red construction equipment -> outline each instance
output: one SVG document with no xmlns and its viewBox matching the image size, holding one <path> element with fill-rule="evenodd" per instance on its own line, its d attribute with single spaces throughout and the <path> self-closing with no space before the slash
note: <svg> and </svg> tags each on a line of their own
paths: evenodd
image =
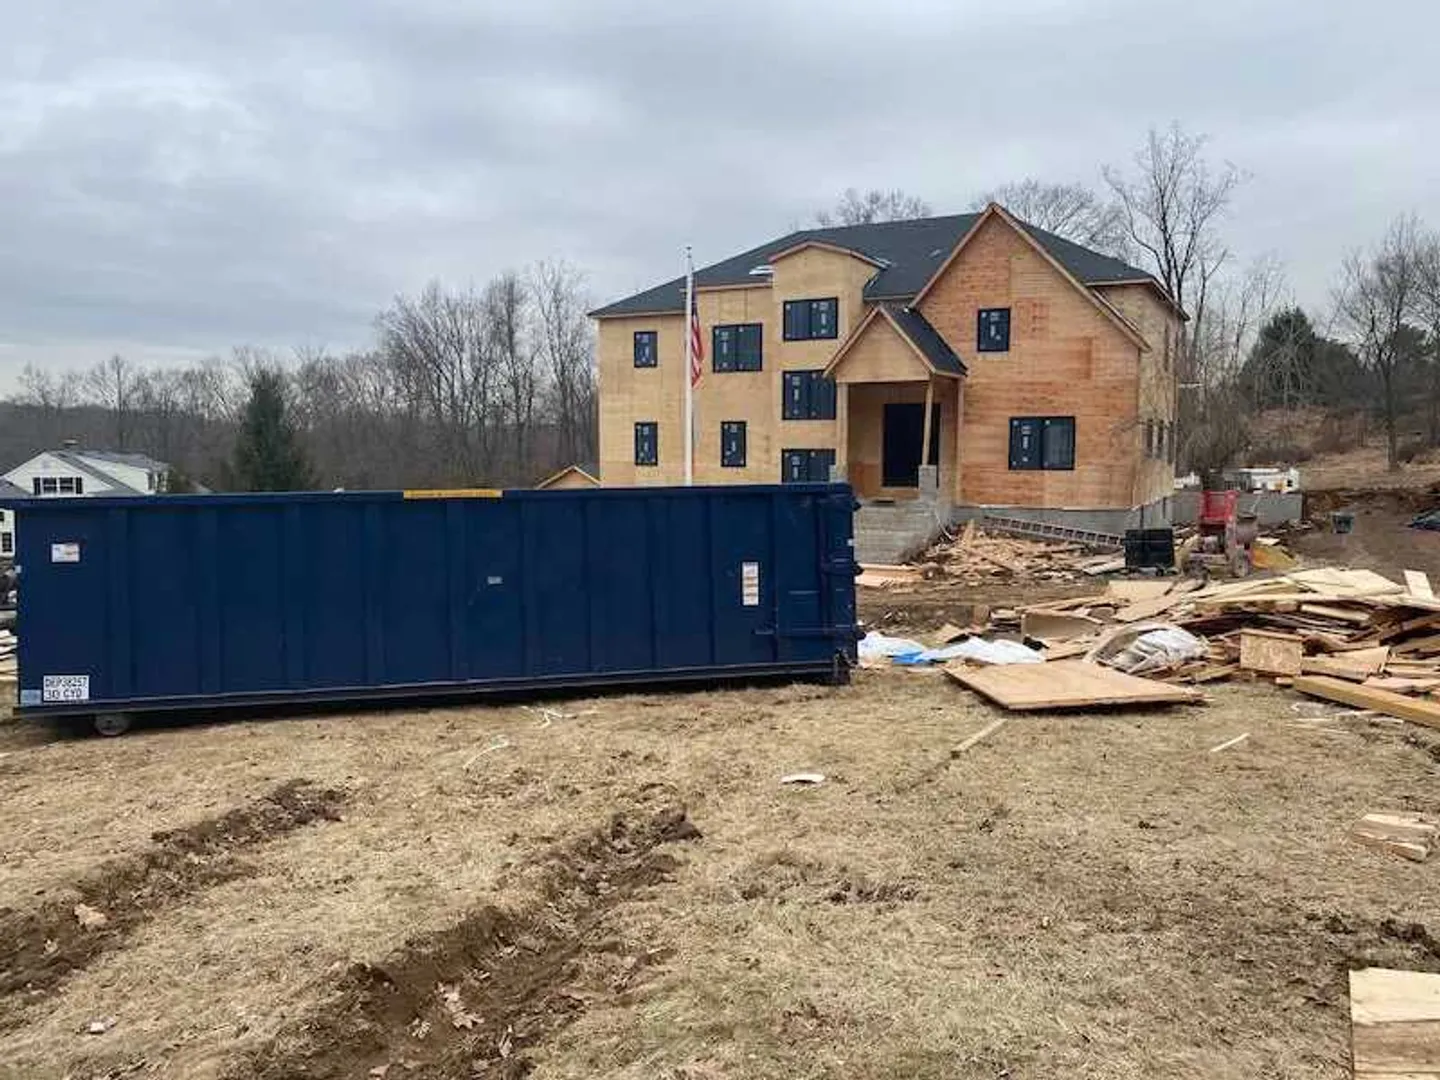
<svg viewBox="0 0 1440 1080">
<path fill-rule="evenodd" d="M 1251 549 L 1258 531 L 1257 521 L 1254 514 L 1238 514 L 1238 490 L 1201 491 L 1197 541 L 1187 557 L 1187 568 L 1198 570 L 1227 568 L 1235 577 L 1247 576 L 1252 568 Z"/>
</svg>

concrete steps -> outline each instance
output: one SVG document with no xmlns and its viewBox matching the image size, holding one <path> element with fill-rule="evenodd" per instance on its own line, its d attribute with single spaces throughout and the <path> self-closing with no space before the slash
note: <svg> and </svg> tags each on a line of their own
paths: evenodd
<svg viewBox="0 0 1440 1080">
<path fill-rule="evenodd" d="M 857 562 L 892 564 L 903 562 L 925 548 L 940 534 L 946 519 L 946 509 L 935 503 L 918 500 L 909 500 L 892 503 L 865 503 L 856 511 L 854 521 L 855 551 Z"/>
</svg>

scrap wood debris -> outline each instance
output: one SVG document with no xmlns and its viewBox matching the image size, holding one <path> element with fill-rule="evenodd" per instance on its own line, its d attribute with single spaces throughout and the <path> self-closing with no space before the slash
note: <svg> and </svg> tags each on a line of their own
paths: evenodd
<svg viewBox="0 0 1440 1080">
<path fill-rule="evenodd" d="M 1372 968 L 1350 971 L 1350 1002 L 1353 1074 L 1356 1080 L 1424 1080 L 1440 1075 L 1440 974 L 1402 970 Z"/>
<path fill-rule="evenodd" d="M 1434 848 L 1440 828 L 1419 813 L 1402 812 L 1398 813 L 1369 813 L 1351 827 L 1350 836 L 1358 842 L 1418 862 L 1428 859 Z"/>
<path fill-rule="evenodd" d="M 860 649 L 863 663 L 1002 665 L 1076 660 L 1167 683 L 1197 685 L 1237 677 L 1268 678 L 1302 693 L 1440 729 L 1440 606 L 1424 573 L 1409 570 L 1402 585 L 1370 570 L 1320 567 L 1211 585 L 1189 578 L 1114 580 L 1093 595 L 990 611 L 987 624 L 956 636 L 956 627 L 947 625 L 944 639 L 928 643 L 870 635 Z M 1095 704 L 1113 703 L 1098 689 Z"/>
<path fill-rule="evenodd" d="M 909 586 L 938 575 L 969 585 L 1020 580 L 1037 580 L 1061 583 L 1085 580 L 1085 575 L 1124 569 L 1124 559 L 1112 552 L 1097 554 L 1095 547 L 1078 541 L 1059 541 L 1003 535 L 972 520 L 953 538 L 942 539 L 912 565 L 901 566 L 866 564 L 856 582 L 862 587 L 891 588 Z"/>
</svg>

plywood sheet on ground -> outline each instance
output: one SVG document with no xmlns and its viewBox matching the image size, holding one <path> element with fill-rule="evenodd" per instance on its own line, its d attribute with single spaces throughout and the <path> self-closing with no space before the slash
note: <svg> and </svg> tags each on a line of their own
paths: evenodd
<svg viewBox="0 0 1440 1080">
<path fill-rule="evenodd" d="M 1373 968 L 1350 972 L 1353 1068 L 1356 1080 L 1426 1080 L 1440 1077 L 1440 974 Z"/>
<path fill-rule="evenodd" d="M 1081 660 L 1062 660 L 1041 664 L 1016 664 L 979 669 L 953 664 L 946 668 L 947 675 L 955 681 L 1011 710 L 1078 709 L 1112 705 L 1176 703 L 1202 700 L 1202 695 L 1190 689 L 1133 676 Z"/>
<path fill-rule="evenodd" d="M 1263 673 L 1294 676 L 1300 674 L 1303 655 L 1303 641 L 1297 636 L 1266 631 L 1245 629 L 1241 634 L 1240 661 L 1241 668 Z"/>
</svg>

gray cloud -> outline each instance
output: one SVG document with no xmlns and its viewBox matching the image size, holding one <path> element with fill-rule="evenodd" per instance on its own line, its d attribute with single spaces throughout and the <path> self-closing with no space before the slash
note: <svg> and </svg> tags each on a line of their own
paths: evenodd
<svg viewBox="0 0 1440 1080">
<path fill-rule="evenodd" d="M 143 363 L 224 350 L 236 342 L 362 344 L 375 310 L 433 276 L 464 283 L 540 257 L 565 257 L 585 270 L 599 300 L 672 276 L 686 241 L 703 261 L 724 256 L 810 217 L 847 185 L 904 186 L 943 210 L 962 209 L 977 191 L 1024 175 L 1094 181 L 1101 163 L 1124 161 L 1149 126 L 1177 118 L 1250 173 L 1227 229 L 1239 254 L 1279 253 L 1301 300 L 1321 305 L 1340 254 L 1378 234 L 1394 213 L 1415 210 L 1440 225 L 1440 151 L 1432 137 L 1440 78 L 1425 45 L 1440 32 L 1440 7 L 1431 0 L 1216 0 L 1203 4 L 1126 0 L 933 1 L 888 5 L 737 0 L 723 5 L 532 0 L 520 6 L 447 0 L 159 0 L 121 5 L 105 0 L 39 5 L 0 0 L 7 38 L 0 92 L 0 390 L 27 359 L 56 364 L 89 362 L 119 348 Z"/>
</svg>

